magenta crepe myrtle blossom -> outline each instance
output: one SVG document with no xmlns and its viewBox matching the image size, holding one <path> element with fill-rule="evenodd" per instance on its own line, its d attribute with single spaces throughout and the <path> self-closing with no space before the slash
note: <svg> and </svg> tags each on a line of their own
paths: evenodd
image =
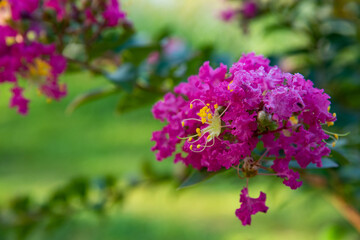
<svg viewBox="0 0 360 240">
<path fill-rule="evenodd" d="M 17 108 L 18 113 L 25 115 L 28 111 L 28 106 L 29 100 L 23 97 L 23 89 L 19 87 L 16 86 L 11 90 L 13 95 L 10 102 L 10 107 L 13 108 Z"/>
<path fill-rule="evenodd" d="M 117 0 L 107 0 L 99 6 L 99 4 L 90 4 L 90 6 L 85 9 L 76 9 L 81 13 L 83 13 L 87 23 L 99 23 L 99 16 L 101 16 L 106 27 L 113 27 L 119 24 L 120 21 L 125 20 L 126 16 L 125 12 L 120 9 L 120 2 Z M 45 9 L 49 9 L 55 11 L 56 15 L 58 21 L 61 21 L 71 16 L 71 12 L 69 12 L 74 10 L 74 6 L 72 1 L 66 0 L 45 0 L 44 5 Z"/>
<path fill-rule="evenodd" d="M 240 11 L 231 8 L 229 9 L 223 10 L 220 14 L 221 21 L 222 20 L 226 22 L 233 20 L 239 12 Z"/>
<path fill-rule="evenodd" d="M 299 179 L 299 174 L 289 167 L 290 161 L 296 161 L 301 168 L 306 168 L 311 162 L 320 168 L 322 164 L 321 158 L 330 154 L 329 140 L 337 140 L 330 132 L 323 130 L 323 126 L 332 126 L 336 118 L 336 114 L 331 114 L 329 97 L 323 90 L 315 88 L 310 80 L 306 80 L 302 75 L 283 72 L 276 66 L 270 66 L 270 61 L 262 56 L 257 56 L 253 53 L 245 54 L 229 69 L 222 64 L 214 70 L 207 61 L 200 67 L 198 75 L 190 76 L 187 82 L 181 83 L 174 89 L 174 93 L 167 93 L 164 98 L 155 104 L 152 111 L 155 118 L 169 123 L 161 130 L 154 132 L 152 139 L 156 143 L 152 150 L 156 152 L 157 160 L 161 161 L 166 158 L 175 155 L 174 161 L 183 163 L 199 170 L 205 169 L 212 172 L 233 168 L 237 169 L 238 174 L 248 178 L 263 174 L 257 171 L 261 168 L 269 171 L 268 175 L 275 175 L 283 179 L 283 184 L 293 189 L 300 187 L 302 183 Z M 265 201 L 265 194 L 261 193 L 259 199 L 250 199 L 244 189 L 242 193 L 242 206 L 236 214 L 244 224 L 250 224 L 250 216 L 259 211 L 266 212 Z M 259 142 L 263 143 L 265 150 L 261 157 L 256 157 L 253 152 Z M 249 208 L 252 202 L 260 203 L 259 208 Z M 179 144 L 183 150 L 176 152 Z M 270 165 L 261 163 L 271 161 Z"/>
<path fill-rule="evenodd" d="M 236 209 L 235 214 L 245 227 L 245 225 L 250 225 L 251 223 L 251 215 L 253 215 L 259 212 L 267 213 L 268 208 L 265 204 L 266 198 L 266 194 L 262 192 L 260 192 L 260 196 L 257 198 L 253 198 L 249 197 L 248 190 L 249 189 L 245 188 L 241 190 L 240 201 L 241 205 L 239 209 Z"/>
<path fill-rule="evenodd" d="M 58 22 L 59 21 L 63 20 L 66 14 L 66 4 L 70 1 L 66 0 L 45 0 L 44 5 L 44 6 L 46 9 L 50 9 L 54 11 L 55 11 Z"/>
<path fill-rule="evenodd" d="M 16 21 L 21 20 L 22 17 L 30 16 L 31 14 L 39 8 L 39 0 L 4 0 L 2 1 L 7 2 L 10 4 L 11 8 L 11 18 Z"/>
<path fill-rule="evenodd" d="M 63 84 L 59 84 L 58 81 L 59 76 L 65 71 L 66 67 L 66 61 L 64 57 L 60 55 L 56 54 L 55 45 L 45 45 L 35 42 L 30 45 L 25 47 L 23 51 L 25 54 L 25 58 L 27 62 L 24 67 L 26 69 L 24 74 L 31 83 L 39 87 L 40 93 L 44 94 L 47 98 L 51 99 L 58 100 L 66 96 L 66 86 Z"/>
<path fill-rule="evenodd" d="M 251 19 L 257 16 L 258 12 L 258 5 L 255 1 L 249 0 L 250 1 L 245 1 L 243 2 L 241 7 L 233 8 L 229 8 L 225 10 L 224 10 L 220 13 L 220 17 L 223 21 L 228 22 L 236 18 L 241 16 L 244 19 Z"/>
<path fill-rule="evenodd" d="M 109 0 L 108 4 L 106 6 L 105 10 L 102 14 L 106 24 L 106 26 L 111 27 L 116 26 L 121 20 L 125 20 L 126 15 L 125 12 L 121 11 L 120 8 L 120 2 L 117 0 Z"/>
<path fill-rule="evenodd" d="M 22 36 L 13 29 L 7 26 L 0 26 L 1 33 L 0 36 L 0 83 L 7 82 L 14 84 L 14 88 L 12 89 L 13 95 L 10 103 L 10 107 L 17 107 L 19 114 L 26 114 L 28 110 L 28 105 L 29 101 L 23 97 L 23 93 L 24 89 L 18 87 L 19 78 L 17 77 L 21 76 L 31 84 L 37 86 L 40 92 L 48 98 L 58 100 L 66 95 L 66 89 L 65 85 L 59 84 L 58 79 L 59 75 L 65 71 L 66 67 L 66 61 L 64 57 L 56 53 L 55 45 L 48 45 L 33 41 L 24 41 L 27 36 Z"/>
<path fill-rule="evenodd" d="M 92 1 L 81 1 L 81 4 L 77 4 L 73 1 L 69 0 L 0 0 L 0 83 L 7 82 L 13 84 L 13 97 L 10 104 L 11 107 L 16 107 L 21 114 L 26 114 L 28 110 L 28 100 L 22 97 L 26 89 L 20 88 L 20 81 L 27 81 L 28 84 L 36 87 L 40 95 L 44 95 L 49 100 L 53 99 L 58 100 L 66 96 L 67 90 L 65 85 L 59 83 L 59 76 L 65 71 L 67 63 L 66 58 L 56 51 L 62 52 L 67 40 L 44 44 L 40 42 L 46 38 L 48 26 L 53 26 L 55 17 L 57 22 L 66 21 L 66 24 L 62 24 L 58 27 L 63 27 L 77 25 L 91 25 L 98 29 L 100 34 L 105 27 L 113 27 L 126 20 L 126 15 L 120 8 L 120 2 L 116 0 Z M 63 40 L 63 34 L 67 35 L 67 29 L 63 29 L 62 33 L 59 37 Z M 49 13 L 55 16 L 51 18 L 48 17 Z"/>
<path fill-rule="evenodd" d="M 256 2 L 251 0 L 249 1 L 244 1 L 241 9 L 241 13 L 244 18 L 249 19 L 256 17 L 258 10 L 258 6 Z"/>
</svg>

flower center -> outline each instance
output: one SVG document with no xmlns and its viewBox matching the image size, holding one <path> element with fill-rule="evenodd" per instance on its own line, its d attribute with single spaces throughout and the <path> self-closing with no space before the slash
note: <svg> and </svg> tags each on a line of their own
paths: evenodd
<svg viewBox="0 0 360 240">
<path fill-rule="evenodd" d="M 222 112 L 224 113 L 219 114 L 219 105 L 215 104 L 211 106 L 211 104 L 206 104 L 199 99 L 194 99 L 190 104 L 190 109 L 194 108 L 193 107 L 193 102 L 200 101 L 204 105 L 197 114 L 201 119 L 194 118 L 190 118 L 182 120 L 182 126 L 185 127 L 187 121 L 198 121 L 202 123 L 208 125 L 204 128 L 200 129 L 201 128 L 196 128 L 196 134 L 182 139 L 187 139 L 188 143 L 190 143 L 190 150 L 197 152 L 202 152 L 205 148 L 213 146 L 215 142 L 215 138 L 217 138 L 221 133 L 221 129 L 226 126 L 222 126 L 221 121 L 221 117 L 225 112 L 227 108 Z M 196 144 L 196 151 L 194 148 L 194 144 L 199 142 L 202 139 L 203 144 Z M 212 141 L 212 144 L 210 145 L 207 144 Z"/>
<path fill-rule="evenodd" d="M 34 63 L 29 65 L 28 68 L 31 79 L 37 82 L 41 81 L 45 79 L 49 76 L 51 71 L 51 67 L 48 63 L 43 60 L 39 58 L 34 59 Z"/>
<path fill-rule="evenodd" d="M 7 21 L 11 19 L 11 12 L 10 5 L 7 0 L 0 0 L 0 25 L 7 25 Z"/>
</svg>

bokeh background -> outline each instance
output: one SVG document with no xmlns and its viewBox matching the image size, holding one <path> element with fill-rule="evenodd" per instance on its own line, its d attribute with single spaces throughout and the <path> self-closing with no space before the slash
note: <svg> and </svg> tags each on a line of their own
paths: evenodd
<svg viewBox="0 0 360 240">
<path fill-rule="evenodd" d="M 135 185 L 118 202 L 100 214 L 86 209 L 67 214 L 50 229 L 45 223 L 30 229 L 25 239 L 206 239 L 359 239 L 358 233 L 337 205 L 329 191 L 308 185 L 294 191 L 282 185 L 281 180 L 273 177 L 258 177 L 250 182 L 250 193 L 257 194 L 260 190 L 267 193 L 268 213 L 254 215 L 252 226 L 243 227 L 233 213 L 239 206 L 239 193 L 245 183 L 235 177 L 219 175 L 197 186 L 177 191 L 178 181 L 157 181 L 142 183 L 144 179 L 151 178 L 149 172 L 162 176 L 176 175 L 181 166 L 174 166 L 171 159 L 158 163 L 150 149 L 153 144 L 150 140 L 152 132 L 161 128 L 163 124 L 153 119 L 151 112 L 152 101 L 147 102 L 143 107 L 119 114 L 115 111 L 119 97 L 115 95 L 84 105 L 71 114 L 65 114 L 66 107 L 80 93 L 108 84 L 106 79 L 87 72 L 73 72 L 63 75 L 62 81 L 68 83 L 69 95 L 61 102 L 46 103 L 43 98 L 37 98 L 35 88 L 32 94 L 31 113 L 24 117 L 7 108 L 8 90 L 1 91 L 0 106 L 2 112 L 0 119 L 0 208 L 7 208 L 19 199 L 29 196 L 31 204 L 46 202 L 55 193 L 73 179 L 89 179 L 91 187 L 100 188 L 102 176 L 110 176 L 119 184 Z M 236 61 L 243 52 L 254 52 L 268 56 L 280 56 L 290 50 L 305 48 L 311 40 L 304 34 L 284 29 L 268 34 L 265 27 L 277 21 L 277 15 L 257 19 L 250 24 L 250 33 L 244 34 L 237 23 L 225 23 L 219 19 L 219 12 L 226 7 L 223 0 L 122 0 L 122 6 L 141 35 L 149 38 L 170 27 L 172 36 L 178 38 L 191 48 L 196 49 L 208 45 L 213 46 L 219 56 L 226 62 Z M 345 115 L 338 115 L 341 131 L 351 130 L 356 135 L 359 116 L 359 75 L 344 77 L 343 83 L 333 82 L 329 79 L 317 83 L 336 99 L 342 99 L 342 93 L 350 89 L 354 97 L 350 101 L 353 105 L 344 107 L 349 101 L 345 100 L 340 104 L 334 104 L 336 111 Z M 16 239 L 18 230 L 15 225 L 9 239 Z M 351 59 L 358 57 L 357 52 L 349 51 L 346 56 Z M 340 93 L 336 91 L 339 86 L 346 89 Z M 273 58 L 272 64 L 279 64 L 278 59 Z M 93 199 L 99 198 L 95 190 Z M 310 6 L 303 11 L 312 11 Z M 352 174 L 360 176 L 358 171 Z M 359 186 L 355 180 L 355 189 Z"/>
</svg>

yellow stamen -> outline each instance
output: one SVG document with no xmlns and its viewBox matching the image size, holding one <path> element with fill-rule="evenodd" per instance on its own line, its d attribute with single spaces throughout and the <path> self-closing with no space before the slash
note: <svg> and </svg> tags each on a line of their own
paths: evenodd
<svg viewBox="0 0 360 240">
<path fill-rule="evenodd" d="M 333 117 L 336 117 L 336 113 L 333 113 Z"/>
<path fill-rule="evenodd" d="M 210 103 L 205 104 L 209 107 L 210 105 Z"/>
<path fill-rule="evenodd" d="M 230 90 L 230 84 L 234 83 L 233 82 L 232 80 L 228 85 L 228 90 Z"/>
<path fill-rule="evenodd" d="M 208 141 L 211 137 L 209 134 L 207 137 L 207 139 Z"/>
<path fill-rule="evenodd" d="M 201 121 L 203 125 L 206 121 L 206 118 L 202 118 Z"/>
<path fill-rule="evenodd" d="M 189 142 L 193 140 L 192 139 L 194 138 L 190 137 L 188 139 Z"/>
<path fill-rule="evenodd" d="M 296 117 L 292 116 L 293 117 L 289 117 L 291 118 L 289 119 L 292 124 L 294 125 L 298 124 L 298 119 Z"/>
<path fill-rule="evenodd" d="M 51 70 L 51 66 L 46 62 L 38 58 L 36 58 L 33 65 L 29 65 L 29 72 L 32 77 L 45 77 L 49 75 Z"/>
<path fill-rule="evenodd" d="M 200 117 L 205 118 L 207 115 L 205 111 L 201 112 L 199 114 Z"/>
<path fill-rule="evenodd" d="M 27 31 L 27 35 L 26 35 L 28 39 L 28 40 L 33 41 L 36 39 L 36 32 L 31 30 L 28 32 Z"/>
<path fill-rule="evenodd" d="M 190 150 L 194 149 L 193 148 L 193 145 L 190 145 Z"/>
<path fill-rule="evenodd" d="M 183 128 L 185 124 L 183 120 L 182 122 L 182 126 Z"/>
<path fill-rule="evenodd" d="M 336 142 L 334 142 L 336 141 L 332 142 L 332 147 L 335 147 L 336 146 Z"/>
<path fill-rule="evenodd" d="M 235 90 L 231 89 L 230 92 L 233 92 Z"/>
<path fill-rule="evenodd" d="M 194 108 L 193 107 L 193 104 L 190 104 L 190 109 Z"/>
<path fill-rule="evenodd" d="M 16 41 L 14 37 L 6 37 L 5 40 L 7 46 L 11 46 L 16 43 Z"/>
<path fill-rule="evenodd" d="M 329 127 L 334 125 L 334 122 L 327 122 L 327 126 Z"/>
<path fill-rule="evenodd" d="M 211 113 L 209 113 L 207 117 L 209 118 L 207 119 L 212 119 L 212 117 L 213 117 Z"/>
<path fill-rule="evenodd" d="M 218 104 L 215 104 L 214 107 L 216 110 L 218 108 Z"/>
<path fill-rule="evenodd" d="M 0 8 L 3 8 L 9 6 L 9 5 L 7 0 L 3 0 L 1 1 L 0 2 Z"/>
<path fill-rule="evenodd" d="M 201 146 L 199 143 L 197 146 L 198 150 Z"/>
<path fill-rule="evenodd" d="M 329 113 L 330 111 L 330 107 L 329 105 L 327 110 L 328 110 Z"/>
<path fill-rule="evenodd" d="M 338 138 L 338 134 L 334 134 L 335 139 L 338 140 L 339 136 Z"/>
</svg>

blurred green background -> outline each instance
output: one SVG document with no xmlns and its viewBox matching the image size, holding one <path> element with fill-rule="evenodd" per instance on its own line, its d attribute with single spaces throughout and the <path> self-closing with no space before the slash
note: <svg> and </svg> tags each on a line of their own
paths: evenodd
<svg viewBox="0 0 360 240">
<path fill-rule="evenodd" d="M 71 115 L 65 114 L 66 107 L 79 93 L 108 84 L 104 78 L 85 73 L 68 73 L 61 79 L 68 84 L 69 94 L 63 101 L 47 104 L 43 97 L 36 97 L 35 89 L 26 93 L 31 95 L 30 114 L 24 118 L 7 107 L 9 97 L 7 89 L 1 90 L 0 107 L 3 112 L 0 117 L 0 203 L 5 206 L 14 195 L 30 194 L 38 202 L 45 201 L 52 190 L 63 185 L 76 176 L 95 177 L 110 174 L 119 179 L 131 179 L 141 176 L 141 167 L 144 162 L 150 163 L 155 170 L 162 173 L 171 173 L 176 171 L 171 159 L 158 163 L 150 149 L 153 144 L 150 140 L 152 132 L 161 128 L 162 124 L 152 118 L 150 110 L 153 102 L 149 102 L 147 107 L 123 114 L 115 113 L 118 96 L 112 96 L 81 107 Z M 123 203 L 112 208 L 106 216 L 100 218 L 92 212 L 82 211 L 63 222 L 54 231 L 48 232 L 39 227 L 29 235 L 29 239 L 208 239 L 360 239 L 356 231 L 333 205 L 327 192 L 305 186 L 295 191 L 283 186 L 280 179 L 269 177 L 261 177 L 250 181 L 250 194 L 256 197 L 260 191 L 267 193 L 268 213 L 254 215 L 251 227 L 243 227 L 234 215 L 235 209 L 239 207 L 239 194 L 245 182 L 220 175 L 201 185 L 187 189 L 177 190 L 174 183 L 144 184 L 129 192 Z M 213 44 L 219 52 L 229 55 L 235 61 L 243 52 L 254 51 L 259 54 L 269 55 L 306 44 L 309 39 L 283 31 L 264 38 L 263 25 L 273 19 L 264 19 L 253 24 L 251 36 L 244 37 L 236 24 L 225 24 L 218 19 L 219 10 L 223 4 L 220 0 L 128 0 L 123 2 L 123 7 L 137 30 L 147 35 L 154 35 L 164 27 L 169 26 L 173 29 L 176 36 L 188 42 L 195 48 L 205 44 Z"/>
</svg>

